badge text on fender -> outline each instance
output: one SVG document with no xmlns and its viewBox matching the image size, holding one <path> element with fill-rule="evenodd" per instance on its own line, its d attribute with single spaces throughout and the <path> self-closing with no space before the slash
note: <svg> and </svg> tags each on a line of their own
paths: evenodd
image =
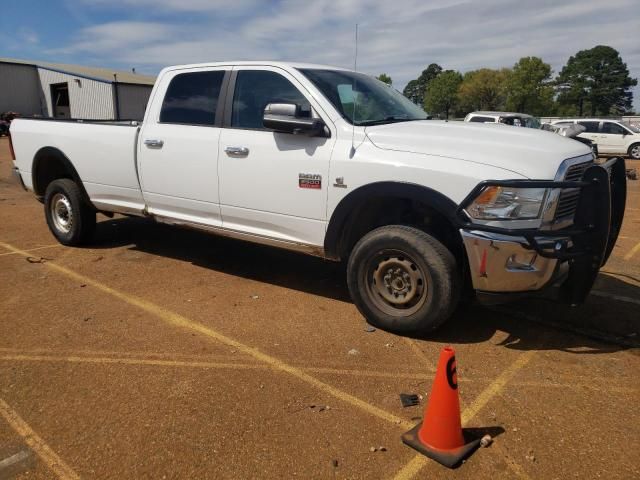
<svg viewBox="0 0 640 480">
<path fill-rule="evenodd" d="M 299 173 L 299 187 L 309 189 L 321 189 L 322 177 L 318 174 L 309 174 Z"/>
</svg>

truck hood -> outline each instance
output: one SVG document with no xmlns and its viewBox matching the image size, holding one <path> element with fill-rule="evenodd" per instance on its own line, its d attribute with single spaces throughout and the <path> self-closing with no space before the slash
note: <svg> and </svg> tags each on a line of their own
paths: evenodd
<svg viewBox="0 0 640 480">
<path fill-rule="evenodd" d="M 486 124 L 429 120 L 394 123 L 386 125 L 367 127 L 366 134 L 375 146 L 382 149 L 400 151 L 461 160 L 489 165 L 510 171 L 531 179 L 553 179 L 562 161 L 566 159 L 591 154 L 591 149 L 579 142 L 547 131 L 496 124 Z"/>
</svg>

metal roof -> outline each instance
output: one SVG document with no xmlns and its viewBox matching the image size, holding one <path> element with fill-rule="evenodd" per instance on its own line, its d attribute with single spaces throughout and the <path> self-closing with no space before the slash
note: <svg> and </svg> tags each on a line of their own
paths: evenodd
<svg viewBox="0 0 640 480">
<path fill-rule="evenodd" d="M 137 74 L 130 72 L 110 69 L 64 64 L 6 58 L 0 58 L 0 63 L 16 64 L 36 67 L 68 74 L 89 79 L 110 83 L 114 83 L 114 74 L 117 74 L 117 83 L 123 83 L 153 86 L 155 82 L 156 78 L 152 76 Z"/>
</svg>

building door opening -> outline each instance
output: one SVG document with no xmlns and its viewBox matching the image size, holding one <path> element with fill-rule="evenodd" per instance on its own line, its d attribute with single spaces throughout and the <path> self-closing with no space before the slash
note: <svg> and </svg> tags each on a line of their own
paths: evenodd
<svg viewBox="0 0 640 480">
<path fill-rule="evenodd" d="M 54 84 L 50 85 L 51 91 L 53 118 L 71 118 L 70 109 L 70 104 L 68 87 L 68 83 L 66 81 L 65 83 Z"/>
</svg>

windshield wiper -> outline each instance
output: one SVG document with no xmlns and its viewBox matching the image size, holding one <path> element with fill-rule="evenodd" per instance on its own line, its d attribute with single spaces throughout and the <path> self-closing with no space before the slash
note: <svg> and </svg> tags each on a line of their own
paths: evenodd
<svg viewBox="0 0 640 480">
<path fill-rule="evenodd" d="M 365 121 L 356 123 L 357 126 L 369 126 L 385 124 L 392 123 L 404 122 L 417 120 L 419 119 L 413 119 L 404 117 L 388 116 L 387 118 L 381 119 Z"/>
</svg>

